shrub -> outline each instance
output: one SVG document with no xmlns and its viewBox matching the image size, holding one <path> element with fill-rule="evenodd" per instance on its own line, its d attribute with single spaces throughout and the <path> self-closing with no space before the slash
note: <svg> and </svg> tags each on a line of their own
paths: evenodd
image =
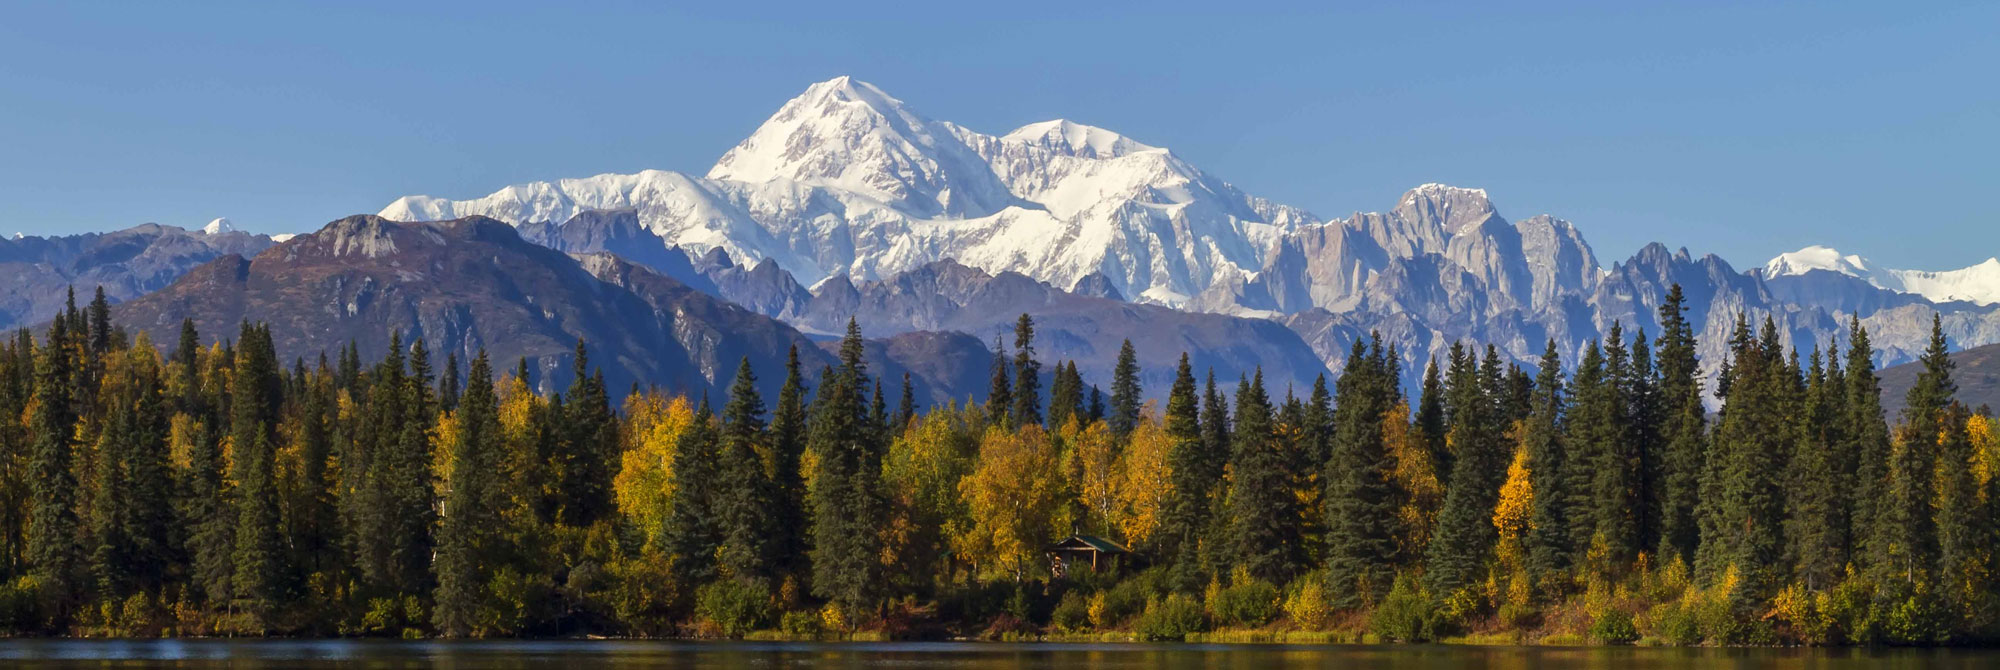
<svg viewBox="0 0 2000 670">
<path fill-rule="evenodd" d="M 817 638 L 824 633 L 819 613 L 811 611 L 790 611 L 783 614 L 780 620 L 780 630 L 788 635 L 803 638 Z"/>
<path fill-rule="evenodd" d="M 1111 628 L 1123 624 L 1141 613 L 1147 606 L 1149 599 L 1154 596 L 1154 582 L 1143 574 L 1121 582 L 1108 591 L 1100 592 L 1101 603 L 1093 602 L 1092 623 L 1099 628 Z"/>
<path fill-rule="evenodd" d="M 1154 599 L 1149 602 L 1140 616 L 1135 627 L 1137 633 L 1146 639 L 1176 641 L 1185 640 L 1188 634 L 1206 631 L 1206 621 L 1202 605 L 1192 597 L 1181 594 L 1172 594 L 1163 599 Z"/>
<path fill-rule="evenodd" d="M 1079 631 L 1087 629 L 1091 623 L 1091 606 L 1092 598 L 1087 598 L 1079 591 L 1070 591 L 1061 598 L 1051 616 L 1051 622 L 1057 629 L 1065 631 Z"/>
<path fill-rule="evenodd" d="M 1880 632 L 1883 642 L 1899 645 L 1921 645 L 1941 641 L 1944 637 L 1943 614 L 1934 600 L 1925 594 L 1919 593 L 1900 600 L 1882 603 L 1877 615 L 1873 617 L 1880 622 Z"/>
<path fill-rule="evenodd" d="M 1628 644 L 1640 638 L 1630 613 L 1616 609 L 1607 609 L 1596 617 L 1589 629 L 1588 634 L 1591 639 L 1602 644 Z"/>
<path fill-rule="evenodd" d="M 696 614 L 704 620 L 714 623 L 725 636 L 739 637 L 761 625 L 769 619 L 770 601 L 769 595 L 761 588 L 732 579 L 722 579 L 701 588 L 697 593 Z"/>
<path fill-rule="evenodd" d="M 11 632 L 24 632 L 33 630 L 40 625 L 41 584 L 37 578 L 31 575 L 24 575 L 0 586 L 0 627 Z"/>
<path fill-rule="evenodd" d="M 1279 612 L 1280 595 L 1276 587 L 1267 582 L 1242 575 L 1232 586 L 1216 591 L 1208 607 L 1220 625 L 1255 627 L 1264 625 L 1275 619 Z"/>
<path fill-rule="evenodd" d="M 1391 589 L 1372 615 L 1370 622 L 1371 632 L 1384 639 L 1403 642 L 1423 642 L 1435 639 L 1439 625 L 1438 608 L 1429 595 L 1412 575 L 1404 574 L 1396 578 Z"/>
<path fill-rule="evenodd" d="M 1288 586 L 1284 606 L 1285 613 L 1297 627 L 1307 630 L 1322 630 L 1331 622 L 1330 595 L 1327 590 L 1323 576 L 1318 573 L 1310 573 L 1295 580 Z"/>
</svg>

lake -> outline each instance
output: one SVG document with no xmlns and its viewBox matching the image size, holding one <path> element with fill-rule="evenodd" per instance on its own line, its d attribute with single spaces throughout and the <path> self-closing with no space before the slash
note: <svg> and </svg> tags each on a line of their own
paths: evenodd
<svg viewBox="0 0 2000 670">
<path fill-rule="evenodd" d="M 930 643 L 700 643 L 621 641 L 517 641 L 469 642 L 322 640 L 0 640 L 0 666 L 51 668 L 444 668 L 448 669 L 515 668 L 526 670 L 582 668 L 825 668 L 1096 669 L 1181 668 L 1196 669 L 1333 668 L 1365 670 L 1530 669 L 1707 670 L 1747 668 L 1947 670 L 2000 667 L 2000 652 L 1984 650 L 1868 650 L 1495 647 Z"/>
</svg>

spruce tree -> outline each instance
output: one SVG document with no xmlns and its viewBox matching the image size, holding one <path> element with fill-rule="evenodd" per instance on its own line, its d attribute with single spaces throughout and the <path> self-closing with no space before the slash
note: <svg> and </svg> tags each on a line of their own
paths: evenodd
<svg viewBox="0 0 2000 670">
<path fill-rule="evenodd" d="M 33 436 L 28 471 L 32 505 L 30 512 L 26 553 L 34 574 L 55 599 L 47 613 L 58 623 L 67 615 L 70 597 L 75 591 L 74 572 L 80 555 L 75 504 L 77 483 L 73 473 L 74 448 L 71 442 L 75 417 L 72 413 L 71 378 L 72 333 L 67 322 L 59 318 L 50 327 L 46 345 L 37 352 L 32 414 L 29 418 L 29 431 Z"/>
<path fill-rule="evenodd" d="M 1108 424 L 1115 435 L 1122 437 L 1130 434 L 1139 419 L 1142 389 L 1138 378 L 1140 371 L 1136 358 L 1136 352 L 1128 338 L 1122 342 L 1114 369 L 1109 411 Z"/>
<path fill-rule="evenodd" d="M 801 462 L 806 446 L 807 414 L 804 397 L 804 383 L 796 344 L 788 350 L 785 380 L 780 390 L 769 428 L 772 459 L 771 475 L 774 509 L 770 526 L 773 550 L 779 558 L 779 567 L 784 575 L 797 579 L 806 576 L 807 535 L 806 492 L 800 470 Z"/>
<path fill-rule="evenodd" d="M 456 450 L 449 465 L 450 488 L 445 497 L 437 541 L 435 606 L 432 623 L 442 635 L 459 638 L 481 631 L 486 618 L 481 616 L 489 584 L 495 572 L 508 564 L 505 511 L 510 503 L 506 483 L 504 445 L 490 363 L 484 349 L 473 357 L 465 394 L 456 415 Z"/>
<path fill-rule="evenodd" d="M 1842 384 L 1830 378 L 1820 351 L 1816 350 L 1811 355 L 1804 404 L 1796 418 L 1798 440 L 1791 469 L 1793 485 L 1787 495 L 1788 521 L 1786 529 L 1787 551 L 1795 578 L 1809 589 L 1825 589 L 1840 577 L 1848 561 L 1847 510 L 1842 490 L 1848 485 L 1839 464 L 1838 451 L 1843 439 L 1838 432 L 1838 401 L 1842 393 Z"/>
<path fill-rule="evenodd" d="M 1004 343 L 996 336 L 995 343 L 995 357 L 993 361 L 991 381 L 987 398 L 987 425 L 1011 429 L 1014 425 L 1011 416 L 1014 404 L 1012 386 L 1009 375 L 1009 362 L 1005 352 Z M 854 399 L 858 406 L 866 400 L 858 396 Z"/>
<path fill-rule="evenodd" d="M 573 527 L 586 527 L 612 514 L 611 482 L 617 466 L 618 445 L 617 422 L 613 414 L 601 370 L 593 371 L 589 365 L 586 343 L 579 338 L 575 350 L 570 390 L 566 395 L 564 423 L 566 428 L 559 466 L 559 522 Z"/>
<path fill-rule="evenodd" d="M 1040 378 L 1040 362 L 1036 360 L 1033 346 L 1034 332 L 1032 318 L 1024 312 L 1017 321 L 1015 331 L 1014 385 L 1012 417 L 1016 426 L 1037 425 L 1042 424 L 1041 400 L 1039 392 Z"/>
<path fill-rule="evenodd" d="M 818 457 L 818 471 L 812 491 L 811 553 L 814 593 L 854 613 L 874 603 L 881 568 L 879 523 L 885 508 L 879 484 L 882 445 L 876 443 L 881 435 L 870 426 L 870 409 L 863 393 L 868 384 L 860 329 L 852 319 L 840 349 L 841 366 L 823 385 L 822 400 L 814 404 L 808 446 Z"/>
<path fill-rule="evenodd" d="M 1220 477 L 1220 469 L 1207 448 L 1202 436 L 1195 382 L 1187 355 L 1182 353 L 1166 408 L 1165 431 L 1171 443 L 1168 456 L 1171 486 L 1162 505 L 1160 529 L 1153 535 L 1157 554 L 1165 563 L 1171 588 L 1182 591 L 1194 591 L 1202 585 L 1200 549 L 1202 529 L 1208 526 L 1210 491 Z"/>
<path fill-rule="evenodd" d="M 1438 514 L 1436 530 L 1427 551 L 1426 581 L 1433 592 L 1446 595 L 1473 584 L 1498 538 L 1491 521 L 1507 453 L 1498 424 L 1499 403 L 1493 395 L 1503 377 L 1496 354 L 1490 350 L 1483 368 L 1471 351 L 1455 358 L 1453 368 L 1447 376 L 1447 406 L 1448 430 L 1455 454 L 1448 488 Z"/>
<path fill-rule="evenodd" d="M 1396 512 L 1392 479 L 1395 465 L 1383 437 L 1383 417 L 1389 410 L 1385 386 L 1395 383 L 1385 378 L 1378 359 L 1372 359 L 1361 341 L 1357 339 L 1335 384 L 1332 451 L 1323 480 L 1328 483 L 1324 498 L 1327 534 L 1328 577 L 1338 608 L 1353 609 L 1374 605 L 1388 592 L 1394 577 Z"/>
<path fill-rule="evenodd" d="M 747 583 L 762 585 L 775 575 L 779 557 L 775 556 L 767 527 L 775 512 L 773 486 L 760 455 L 766 439 L 763 402 L 755 387 L 756 378 L 746 355 L 740 362 L 723 415 L 714 470 L 713 509 L 719 542 L 715 552 L 719 570 Z"/>
<path fill-rule="evenodd" d="M 1886 486 L 1877 513 L 1872 551 L 1880 580 L 1927 584 L 1938 559 L 1938 531 L 1931 509 L 1936 493 L 1933 483 L 1939 463 L 1939 448 L 1947 420 L 1947 412 L 1957 388 L 1939 315 L 1934 314 L 1929 344 L 1918 360 L 1923 369 L 1907 394 L 1896 433 L 1895 446 L 1888 461 Z"/>
<path fill-rule="evenodd" d="M 1875 353 L 1868 334 L 1856 317 L 1850 317 L 1848 347 L 1846 358 L 1842 415 L 1838 418 L 1843 441 L 1841 458 L 1853 464 L 1853 492 L 1848 534 L 1854 539 L 1854 553 L 1863 567 L 1874 567 L 1877 550 L 1875 538 L 1877 512 L 1887 491 L 1890 448 L 1890 434 L 1882 404 L 1882 393 L 1873 360 Z"/>
<path fill-rule="evenodd" d="M 1447 442 L 1444 399 L 1444 384 L 1436 357 L 1432 356 L 1428 362 L 1420 390 L 1419 403 L 1412 427 L 1417 437 L 1425 447 L 1436 472 L 1447 475 L 1451 470 L 1451 456 Z"/>
<path fill-rule="evenodd" d="M 1555 341 L 1551 338 L 1547 343 L 1536 377 L 1529 418 L 1525 421 L 1521 442 L 1528 455 L 1533 502 L 1530 525 L 1526 540 L 1527 552 L 1525 567 L 1535 588 L 1546 591 L 1546 586 L 1571 567 L 1574 553 L 1567 522 L 1571 497 L 1567 491 L 1569 458 L 1562 431 L 1567 406 L 1560 357 Z"/>
<path fill-rule="evenodd" d="M 685 592 L 712 579 L 716 568 L 716 547 L 721 539 L 714 506 L 721 487 L 716 475 L 719 458 L 718 436 L 708 398 L 704 394 L 689 426 L 679 435 L 671 461 L 672 496 L 661 538 L 673 575 Z"/>
<path fill-rule="evenodd" d="M 1301 532 L 1302 511 L 1294 491 L 1288 454 L 1277 436 L 1261 368 L 1238 397 L 1232 456 L 1230 463 L 1231 485 L 1227 501 L 1225 536 L 1231 547 L 1232 565 L 1246 569 L 1254 576 L 1276 584 L 1288 583 L 1304 566 L 1306 553 Z"/>
<path fill-rule="evenodd" d="M 1784 506 L 1782 491 L 1783 454 L 1788 451 L 1792 420 L 1786 413 L 1785 399 L 1796 381 L 1787 377 L 1787 367 L 1776 345 L 1775 327 L 1767 318 L 1764 339 L 1745 341 L 1731 364 L 1728 401 L 1717 427 L 1711 479 L 1704 484 L 1703 499 L 1714 501 L 1697 556 L 1697 571 L 1712 583 L 1732 567 L 1738 579 L 1729 600 L 1740 616 L 1775 593 L 1783 578 Z"/>
</svg>

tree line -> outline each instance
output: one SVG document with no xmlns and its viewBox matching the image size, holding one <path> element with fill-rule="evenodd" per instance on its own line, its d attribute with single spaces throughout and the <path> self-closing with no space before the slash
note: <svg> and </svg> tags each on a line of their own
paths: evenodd
<svg viewBox="0 0 2000 670">
<path fill-rule="evenodd" d="M 1893 427 L 1884 413 L 1867 332 L 1853 321 L 1846 341 L 1789 350 L 1768 318 L 1755 330 L 1740 314 L 1713 389 L 1707 388 L 1679 286 L 1660 304 L 1657 338 L 1615 326 L 1568 365 L 1551 342 L 1535 370 L 1506 362 L 1495 348 L 1454 344 L 1410 397 L 1398 383 L 1407 360 L 1378 336 L 1355 342 L 1338 376 L 1304 389 L 1267 389 L 1262 373 L 1223 381 L 1180 358 L 1164 405 L 1148 403 L 1130 342 L 1122 347 L 1108 393 L 1084 381 L 1072 360 L 1043 369 L 1028 314 L 996 355 L 987 401 L 919 408 L 910 383 L 871 375 L 852 322 L 833 365 L 806 371 L 794 349 L 784 370 L 754 371 L 745 358 L 721 399 L 634 388 L 616 405 L 580 341 L 566 390 L 537 394 L 526 360 L 502 371 L 482 352 L 436 366 L 424 340 L 392 337 L 385 357 L 364 363 L 356 345 L 283 364 L 266 325 L 246 322 L 234 336 L 205 342 L 189 321 L 170 350 L 116 328 L 101 290 L 84 309 L 71 302 L 39 338 L 23 328 L 0 349 L 0 628 L 17 633 L 104 635 L 288 634 L 421 636 L 850 634 L 899 636 L 1076 634 L 1110 631 L 1167 639 L 1214 628 L 1350 633 L 1353 639 L 1657 640 L 1669 643 L 1947 644 L 1992 641 L 2000 621 L 1995 433 L 1988 412 L 1957 404 L 1945 340 L 1935 322 L 1921 373 Z M 1132 549 L 1100 570 L 1056 572 L 1045 547 L 1071 534 L 1098 536 Z M 759 373 L 785 375 L 773 404 L 756 392 Z"/>
</svg>

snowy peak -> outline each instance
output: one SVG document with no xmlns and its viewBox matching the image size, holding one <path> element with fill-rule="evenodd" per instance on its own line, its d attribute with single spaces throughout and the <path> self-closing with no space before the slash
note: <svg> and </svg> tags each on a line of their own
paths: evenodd
<svg viewBox="0 0 2000 670">
<path fill-rule="evenodd" d="M 1058 119 L 1025 125 L 1003 136 L 1003 140 L 1028 144 L 1062 154 L 1086 158 L 1114 158 L 1139 152 L 1161 150 L 1158 148 L 1140 143 L 1110 130 L 1076 123 L 1063 119 Z"/>
<path fill-rule="evenodd" d="M 238 230 L 228 218 L 220 217 L 214 219 L 204 226 L 202 230 L 205 234 L 214 235 L 230 232 L 234 232 Z"/>
<path fill-rule="evenodd" d="M 873 85 L 844 76 L 814 84 L 784 105 L 754 133 L 723 155 L 707 175 L 709 179 L 761 184 L 780 180 L 865 194 L 918 216 L 976 216 L 993 213 L 1011 202 L 1011 195 L 986 166 L 984 161 L 958 138 L 951 126 L 928 119 Z"/>
<path fill-rule="evenodd" d="M 1406 192 L 1394 212 L 1406 221 L 1436 223 L 1448 234 L 1455 235 L 1498 215 L 1484 189 L 1465 188 L 1436 183 L 1426 183 Z"/>
<path fill-rule="evenodd" d="M 1857 255 L 1843 255 L 1833 248 L 1813 244 L 1800 250 L 1777 255 L 1764 266 L 1764 274 L 1767 278 L 1791 275 L 1801 275 L 1814 270 L 1824 270 L 1856 277 L 1868 278 L 1870 272 L 1865 259 Z"/>
<path fill-rule="evenodd" d="M 1764 266 L 1763 275 L 1766 279 L 1804 274 L 1816 270 L 1830 271 L 1862 279 L 1877 287 L 1897 292 L 1918 295 L 1934 302 L 1964 301 L 1984 305 L 2000 303 L 2000 259 L 1990 258 L 1981 263 L 1961 269 L 1945 271 L 1930 271 L 1875 268 L 1863 257 L 1856 255 L 1843 255 L 1829 247 L 1815 245 L 1775 257 Z"/>
</svg>

